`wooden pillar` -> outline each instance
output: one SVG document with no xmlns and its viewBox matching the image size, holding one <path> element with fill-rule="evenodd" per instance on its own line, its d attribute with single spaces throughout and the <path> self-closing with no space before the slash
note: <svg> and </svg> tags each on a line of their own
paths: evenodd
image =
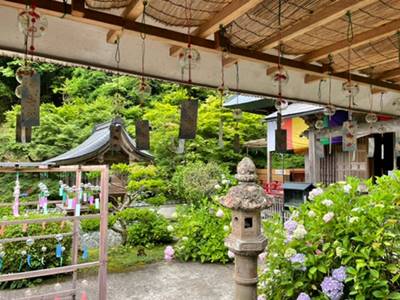
<svg viewBox="0 0 400 300">
<path fill-rule="evenodd" d="M 99 271 L 99 300 L 107 300 L 107 246 L 108 224 L 108 203 L 109 175 L 109 171 L 108 166 L 103 166 L 101 173 L 101 179 L 100 187 L 101 185 L 100 204 L 100 249 L 99 260 L 100 264 Z"/>
</svg>

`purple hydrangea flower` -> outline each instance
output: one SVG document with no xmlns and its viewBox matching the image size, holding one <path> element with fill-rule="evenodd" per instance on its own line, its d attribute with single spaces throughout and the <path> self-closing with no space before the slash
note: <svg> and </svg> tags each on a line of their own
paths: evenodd
<svg viewBox="0 0 400 300">
<path fill-rule="evenodd" d="M 290 219 L 284 223 L 284 227 L 288 234 L 293 234 L 293 233 L 296 229 L 298 225 L 297 222 L 291 219 Z"/>
<path fill-rule="evenodd" d="M 337 280 L 332 277 L 325 277 L 322 283 L 321 282 L 321 287 L 324 294 L 332 300 L 340 300 L 343 295 L 343 291 L 344 285 L 343 283 Z"/>
<path fill-rule="evenodd" d="M 296 254 L 290 258 L 290 261 L 293 263 L 297 263 L 304 264 L 306 257 L 304 254 L 298 253 Z"/>
<path fill-rule="evenodd" d="M 342 266 L 332 271 L 332 277 L 338 281 L 343 282 L 344 282 L 347 276 L 346 275 L 346 267 Z"/>
<path fill-rule="evenodd" d="M 310 296 L 308 294 L 304 293 L 300 293 L 297 298 L 297 300 L 311 300 Z"/>
</svg>

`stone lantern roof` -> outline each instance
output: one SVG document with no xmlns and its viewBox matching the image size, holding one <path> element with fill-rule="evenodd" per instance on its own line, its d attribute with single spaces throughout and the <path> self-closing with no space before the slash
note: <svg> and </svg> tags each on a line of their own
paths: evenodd
<svg viewBox="0 0 400 300">
<path fill-rule="evenodd" d="M 245 210 L 243 211 L 261 210 L 270 207 L 272 204 L 272 197 L 267 194 L 262 187 L 255 183 L 257 179 L 255 163 L 248 157 L 244 157 L 237 167 L 237 173 L 235 176 L 239 183 L 237 186 L 231 187 L 226 196 L 222 198 L 221 202 L 223 206 L 235 210 Z"/>
</svg>

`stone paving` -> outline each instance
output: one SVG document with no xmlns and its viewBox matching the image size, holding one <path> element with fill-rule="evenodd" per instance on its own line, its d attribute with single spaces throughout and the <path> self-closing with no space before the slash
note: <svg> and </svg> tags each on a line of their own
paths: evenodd
<svg viewBox="0 0 400 300">
<path fill-rule="evenodd" d="M 109 274 L 108 279 L 108 300 L 184 300 L 188 299 L 193 300 L 229 300 L 233 299 L 233 265 L 204 264 L 194 263 L 181 263 L 175 262 L 169 263 L 161 262 L 145 266 L 135 271 L 125 273 L 113 274 Z M 0 291 L 0 300 L 10 300 L 20 298 L 25 298 L 29 299 L 29 294 L 33 295 L 46 292 L 51 292 L 55 290 L 55 284 L 45 284 L 34 288 L 15 291 Z M 86 279 L 86 285 L 79 281 L 79 288 L 86 291 L 89 300 L 93 300 L 98 299 L 97 277 L 91 277 Z M 62 283 L 63 288 L 70 288 L 70 282 Z M 81 300 L 79 295 L 76 300 Z"/>
</svg>

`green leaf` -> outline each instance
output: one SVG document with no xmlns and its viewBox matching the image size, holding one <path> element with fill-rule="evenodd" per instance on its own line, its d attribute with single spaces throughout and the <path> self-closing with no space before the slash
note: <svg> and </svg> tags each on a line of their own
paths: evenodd
<svg viewBox="0 0 400 300">
<path fill-rule="evenodd" d="M 396 300 L 400 299 L 400 292 L 393 292 L 388 295 L 388 299 L 396 299 Z"/>
</svg>

